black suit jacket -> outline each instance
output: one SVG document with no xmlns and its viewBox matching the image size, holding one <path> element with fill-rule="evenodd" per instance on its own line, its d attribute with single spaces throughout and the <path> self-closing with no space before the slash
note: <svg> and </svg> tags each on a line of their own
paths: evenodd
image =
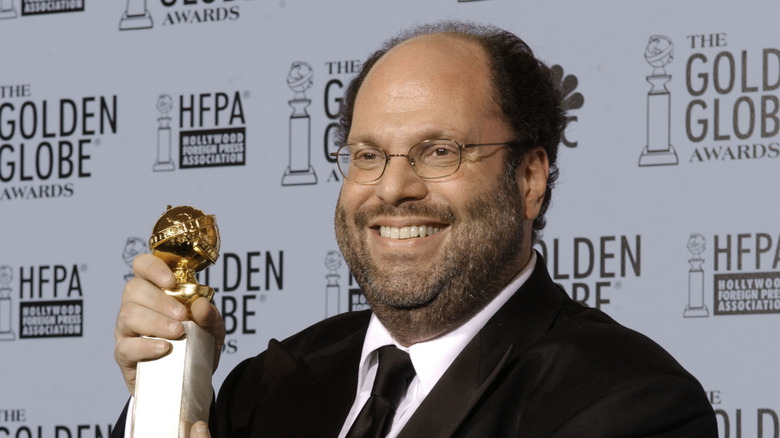
<svg viewBox="0 0 780 438">
<path fill-rule="evenodd" d="M 531 277 L 480 331 L 449 368 L 401 432 L 401 438 L 464 437 L 484 438 L 491 437 L 718 437 L 714 413 L 700 384 L 657 344 L 642 335 L 621 326 L 599 310 L 586 308 L 572 301 L 563 290 L 551 281 L 541 257 L 537 257 L 537 264 Z M 217 400 L 214 430 L 217 437 L 337 437 L 356 394 L 358 365 L 370 312 L 342 314 L 317 324 L 284 341 L 271 340 L 267 351 L 240 364 L 225 380 Z"/>
<path fill-rule="evenodd" d="M 620 325 L 598 310 L 586 308 L 572 301 L 563 290 L 552 282 L 539 256 L 533 274 L 464 349 L 401 431 L 400 438 L 465 437 L 481 438 L 498 437 L 554 438 L 613 437 L 717 437 L 717 427 L 712 409 L 700 384 L 659 346 L 647 338 Z M 280 342 L 272 340 L 265 352 L 238 365 L 224 382 L 212 414 L 212 435 L 221 438 L 260 437 L 337 437 L 356 395 L 358 365 L 370 312 L 355 312 L 332 317 Z"/>
</svg>

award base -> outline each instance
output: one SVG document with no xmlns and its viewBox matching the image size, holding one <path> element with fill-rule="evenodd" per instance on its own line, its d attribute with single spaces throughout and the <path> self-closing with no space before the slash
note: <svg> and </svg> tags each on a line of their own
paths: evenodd
<svg viewBox="0 0 780 438">
<path fill-rule="evenodd" d="M 210 407 L 213 396 L 211 381 L 215 343 L 214 337 L 191 321 L 184 321 L 185 333 L 182 339 L 171 341 L 172 347 L 171 352 L 160 359 L 138 363 L 135 390 L 135 401 L 131 432 L 131 438 L 188 438 L 191 426 L 197 420 L 208 421 Z"/>
<path fill-rule="evenodd" d="M 707 307 L 686 307 L 683 315 L 685 318 L 702 317 L 709 317 L 709 312 Z"/>
<path fill-rule="evenodd" d="M 157 172 L 162 171 L 171 171 L 175 170 L 175 166 L 172 161 L 167 161 L 169 162 L 155 162 L 154 166 L 153 167 L 153 171 Z"/>
<path fill-rule="evenodd" d="M 298 171 L 292 171 L 289 166 L 286 169 L 282 179 L 282 186 L 297 185 L 311 185 L 317 183 L 317 177 L 315 173 L 313 168 L 309 166 L 308 170 Z"/>
<path fill-rule="evenodd" d="M 15 336 L 13 332 L 0 332 L 0 340 L 15 340 Z"/>
<path fill-rule="evenodd" d="M 639 160 L 639 166 L 649 166 L 670 165 L 674 165 L 678 164 L 678 157 L 673 146 L 669 144 L 669 149 L 665 150 L 650 150 L 648 146 L 645 146 Z"/>
<path fill-rule="evenodd" d="M 125 13 L 121 19 L 119 27 L 120 30 L 124 30 L 145 29 L 153 27 L 152 17 L 147 10 L 144 15 L 130 15 Z"/>
<path fill-rule="evenodd" d="M 0 19 L 10 19 L 15 18 L 17 17 L 17 13 L 15 9 L 12 9 L 8 10 L 0 10 Z"/>
</svg>

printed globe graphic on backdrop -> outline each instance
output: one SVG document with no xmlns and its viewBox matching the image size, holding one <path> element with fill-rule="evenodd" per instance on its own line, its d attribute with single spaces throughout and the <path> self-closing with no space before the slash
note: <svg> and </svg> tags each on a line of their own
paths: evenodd
<svg viewBox="0 0 780 438">
<path fill-rule="evenodd" d="M 304 62 L 294 62 L 291 66 L 287 79 L 287 83 L 291 90 L 297 93 L 303 93 L 313 85 L 313 71 L 310 65 Z"/>
<path fill-rule="evenodd" d="M 146 252 L 146 243 L 143 239 L 136 237 L 128 237 L 123 250 L 122 257 L 126 264 L 131 265 L 134 258 L 140 254 Z"/>
<path fill-rule="evenodd" d="M 705 238 L 700 234 L 691 234 L 691 235 L 687 244 L 687 247 L 690 253 L 698 256 L 699 255 L 704 252 L 705 248 Z"/>
<path fill-rule="evenodd" d="M 671 39 L 662 35 L 652 35 L 649 39 L 644 55 L 645 58 L 648 63 L 655 68 L 662 68 L 671 63 L 673 59 L 673 55 L 674 47 Z"/>
<path fill-rule="evenodd" d="M 172 110 L 173 106 L 173 100 L 171 96 L 167 94 L 161 94 L 158 98 L 156 105 L 157 110 L 162 114 L 168 114 Z"/>
<path fill-rule="evenodd" d="M 13 278 L 13 271 L 11 267 L 6 265 L 2 265 L 4 266 L 0 266 L 0 286 L 6 287 L 12 282 Z"/>
</svg>

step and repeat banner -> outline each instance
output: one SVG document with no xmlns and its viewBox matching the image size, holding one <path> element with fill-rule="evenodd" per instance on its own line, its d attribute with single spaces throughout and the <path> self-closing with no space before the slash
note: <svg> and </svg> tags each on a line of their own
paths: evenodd
<svg viewBox="0 0 780 438">
<path fill-rule="evenodd" d="M 337 0 L 0 0 L 0 438 L 107 437 L 128 394 L 113 358 L 113 325 L 134 255 L 146 252 L 154 224 L 168 205 L 192 205 L 218 218 L 223 250 L 216 264 L 200 274 L 200 281 L 213 287 L 228 331 L 215 388 L 236 363 L 263 350 L 271 337 L 283 338 L 327 316 L 367 307 L 335 244 L 332 215 L 342 179 L 329 153 L 335 150 L 333 134 L 345 85 L 362 66 L 362 60 L 386 38 L 411 25 L 448 18 L 496 24 L 517 33 L 555 70 L 565 90 L 570 119 L 560 154 L 561 176 L 538 250 L 545 258 L 552 276 L 576 299 L 657 340 L 702 382 L 716 411 L 722 437 L 778 437 L 780 433 L 780 172 L 780 4 L 776 1 L 578 1 Z"/>
</svg>

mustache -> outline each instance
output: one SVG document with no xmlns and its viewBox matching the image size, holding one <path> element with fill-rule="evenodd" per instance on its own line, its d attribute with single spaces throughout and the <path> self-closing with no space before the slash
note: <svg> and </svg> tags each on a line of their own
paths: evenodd
<svg viewBox="0 0 780 438">
<path fill-rule="evenodd" d="M 364 208 L 355 213 L 355 224 L 359 227 L 365 227 L 374 218 L 379 216 L 386 217 L 399 217 L 418 216 L 427 217 L 439 222 L 450 224 L 454 223 L 458 220 L 458 216 L 453 208 L 442 205 L 436 205 L 409 203 L 405 203 L 399 206 L 395 206 L 384 204 Z"/>
</svg>

